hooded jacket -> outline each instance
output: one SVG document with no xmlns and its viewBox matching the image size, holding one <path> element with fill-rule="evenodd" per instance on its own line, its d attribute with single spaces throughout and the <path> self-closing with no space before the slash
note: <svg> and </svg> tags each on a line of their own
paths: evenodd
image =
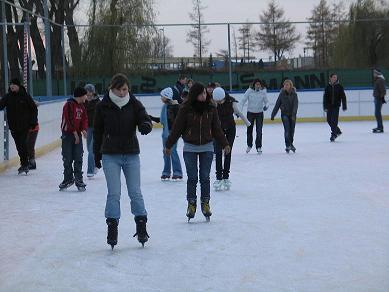
<svg viewBox="0 0 389 292">
<path fill-rule="evenodd" d="M 281 114 L 284 115 L 290 116 L 296 118 L 298 107 L 298 99 L 297 94 L 295 88 L 293 88 L 291 92 L 287 92 L 286 90 L 282 89 L 279 95 L 270 118 L 274 119 L 279 109 L 281 109 Z"/>
<path fill-rule="evenodd" d="M 251 87 L 246 90 L 246 91 L 242 100 L 241 101 L 241 109 L 243 112 L 243 108 L 247 101 L 248 102 L 247 111 L 248 112 L 255 113 L 259 113 L 263 112 L 264 108 L 269 106 L 269 104 L 267 96 L 267 92 L 266 88 L 261 89 L 257 90 L 251 88 Z"/>
<path fill-rule="evenodd" d="M 15 132 L 22 131 L 28 131 L 28 130 L 36 127 L 38 123 L 38 112 L 37 107 L 32 97 L 28 94 L 23 86 L 20 86 L 18 92 L 13 92 L 10 90 L 0 101 L 0 110 L 6 108 L 7 112 L 7 119 L 10 130 Z"/>
</svg>

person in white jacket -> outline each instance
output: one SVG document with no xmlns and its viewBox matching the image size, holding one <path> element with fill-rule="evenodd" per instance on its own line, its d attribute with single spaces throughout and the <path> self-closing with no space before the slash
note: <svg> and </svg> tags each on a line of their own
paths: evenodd
<svg viewBox="0 0 389 292">
<path fill-rule="evenodd" d="M 247 118 L 251 124 L 247 129 L 247 148 L 246 153 L 250 152 L 253 146 L 253 134 L 254 122 L 256 125 L 256 137 L 255 144 L 258 155 L 262 153 L 262 132 L 264 116 L 264 112 L 268 109 L 269 105 L 266 88 L 262 84 L 262 83 L 259 79 L 255 79 L 250 87 L 247 89 L 241 102 L 241 109 L 243 112 L 243 108 L 247 102 Z"/>
</svg>

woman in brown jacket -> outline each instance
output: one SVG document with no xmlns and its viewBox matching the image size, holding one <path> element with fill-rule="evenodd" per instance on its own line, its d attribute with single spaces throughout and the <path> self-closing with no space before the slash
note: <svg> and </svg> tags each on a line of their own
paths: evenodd
<svg viewBox="0 0 389 292">
<path fill-rule="evenodd" d="M 206 89 L 201 83 L 195 83 L 191 88 L 189 92 L 188 99 L 182 104 L 169 136 L 166 143 L 165 154 L 170 155 L 173 146 L 182 135 L 184 141 L 183 154 L 188 178 L 187 183 L 187 194 L 188 206 L 187 213 L 188 221 L 195 216 L 197 199 L 196 192 L 198 177 L 200 175 L 201 193 L 201 211 L 208 221 L 211 214 L 209 203 L 210 197 L 210 171 L 212 163 L 214 150 L 213 139 L 216 139 L 222 146 L 227 155 L 230 151 L 230 147 L 226 138 L 221 128 L 216 107 L 211 98 L 207 96 Z"/>
</svg>

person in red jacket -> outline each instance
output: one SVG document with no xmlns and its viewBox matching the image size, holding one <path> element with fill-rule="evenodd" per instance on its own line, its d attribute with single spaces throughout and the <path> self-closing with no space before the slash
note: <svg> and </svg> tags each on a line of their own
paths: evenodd
<svg viewBox="0 0 389 292">
<path fill-rule="evenodd" d="M 87 91 L 81 87 L 77 87 L 74 91 L 74 97 L 68 99 L 63 108 L 61 127 L 62 131 L 62 156 L 64 168 L 64 180 L 59 186 L 60 190 L 63 190 L 69 187 L 75 183 L 79 191 L 84 191 L 86 186 L 83 181 L 82 171 L 83 157 L 83 150 L 82 135 L 85 139 L 87 135 L 88 122 L 87 113 L 84 104 L 87 98 Z"/>
</svg>

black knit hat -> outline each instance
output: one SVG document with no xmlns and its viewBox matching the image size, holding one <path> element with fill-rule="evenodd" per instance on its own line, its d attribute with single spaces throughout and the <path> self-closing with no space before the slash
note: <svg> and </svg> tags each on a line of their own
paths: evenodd
<svg viewBox="0 0 389 292">
<path fill-rule="evenodd" d="M 81 97 L 87 94 L 87 91 L 82 87 L 76 87 L 74 91 L 74 96 L 75 98 L 80 97 Z"/>
<path fill-rule="evenodd" d="M 13 78 L 10 82 L 10 84 L 16 85 L 20 87 L 21 85 L 21 83 L 19 79 L 17 78 Z"/>
</svg>

